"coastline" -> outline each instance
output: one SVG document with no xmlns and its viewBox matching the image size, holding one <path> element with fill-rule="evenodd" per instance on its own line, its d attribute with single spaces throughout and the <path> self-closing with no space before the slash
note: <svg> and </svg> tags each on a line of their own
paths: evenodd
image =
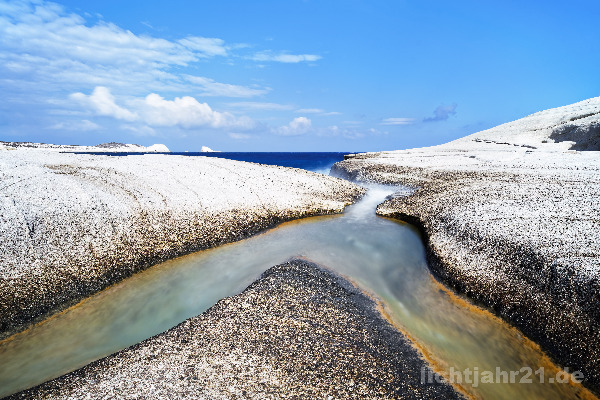
<svg viewBox="0 0 600 400">
<path fill-rule="evenodd" d="M 597 306 L 600 295 L 600 220 L 596 219 L 600 212 L 600 162 L 595 151 L 579 152 L 569 148 L 593 148 L 597 135 L 599 98 L 580 104 L 547 111 L 443 145 L 427 148 L 357 155 L 333 166 L 332 174 L 358 181 L 408 185 L 418 188 L 411 196 L 391 198 L 377 207 L 378 215 L 400 219 L 419 227 L 426 243 L 430 269 L 438 279 L 491 310 L 537 343 L 562 367 L 584 372 L 584 385 L 596 392 L 600 392 L 600 317 Z M 577 132 L 577 138 L 589 138 L 589 143 L 553 142 L 558 132 Z"/>
<path fill-rule="evenodd" d="M 1 160 L 2 192 L 0 234 L 0 337 L 7 337 L 141 270 L 168 259 L 203 249 L 242 239 L 288 220 L 317 215 L 339 213 L 363 194 L 364 189 L 343 180 L 305 171 L 212 158 L 151 155 L 110 158 L 33 149 L 5 151 Z"/>
<path fill-rule="evenodd" d="M 513 143 L 494 139 L 493 135 L 484 141 L 476 134 L 450 144 L 431 148 L 354 155 L 332 167 L 332 173 L 359 181 L 409 185 L 418 190 L 409 196 L 391 197 L 377 207 L 377 214 L 410 222 L 422 231 L 430 268 L 439 280 L 488 308 L 535 341 L 561 366 L 585 372 L 584 386 L 597 391 L 599 339 L 594 335 L 600 326 L 597 310 L 600 238 L 588 233 L 598 231 L 600 163 L 595 153 L 582 153 L 563 148 L 570 143 L 536 149 L 531 140 Z M 94 293 L 95 287 L 103 288 L 159 261 L 243 238 L 287 219 L 338 212 L 365 192 L 349 182 L 304 171 L 224 160 L 153 155 L 135 156 L 109 160 L 92 156 L 16 150 L 0 161 L 5 187 L 4 218 L 0 227 L 4 241 L 1 286 L 4 305 L 15 308 L 42 318 Z M 118 353 L 57 379 L 56 390 L 68 388 L 73 374 L 88 372 L 94 376 L 104 372 L 105 391 L 124 385 L 119 379 L 132 380 L 98 368 L 98 363 L 118 358 Z M 240 361 L 222 358 L 216 360 L 219 366 L 234 370 Z M 171 343 L 162 343 L 153 356 L 168 357 Z M 161 381 L 162 367 L 156 365 L 147 382 Z M 36 320 L 25 316 L 25 322 L 15 324 L 17 331 Z M 295 389 L 306 395 L 310 378 Z M 178 388 L 177 377 L 171 375 L 165 384 Z M 264 360 L 257 363 L 272 372 L 274 367 Z M 337 330 L 342 322 L 335 319 L 328 321 Z M 386 342 L 386 336 L 378 333 L 375 339 Z M 252 387 L 252 380 L 235 383 Z M 122 361 L 130 366 L 131 358 L 127 355 Z M 165 373 L 177 373 L 176 364 Z M 261 333 L 255 340 L 270 340 Z M 148 366 L 142 359 L 135 368 Z M 241 362 L 249 362 L 242 351 Z M 333 351 L 325 344 L 321 351 Z M 335 379 L 345 376 L 341 369 Z M 271 343 L 267 354 L 277 346 Z M 230 375 L 222 384 L 233 381 Z M 391 359 L 389 353 L 380 362 Z M 415 366 L 406 366 L 414 374 Z"/>
</svg>

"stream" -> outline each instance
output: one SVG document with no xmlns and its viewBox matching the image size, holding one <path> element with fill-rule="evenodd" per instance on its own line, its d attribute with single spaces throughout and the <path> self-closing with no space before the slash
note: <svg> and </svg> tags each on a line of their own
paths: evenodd
<svg viewBox="0 0 600 400">
<path fill-rule="evenodd" d="M 427 266 L 423 245 L 418 233 L 411 225 L 375 216 L 375 207 L 389 195 L 403 189 L 374 185 L 363 199 L 340 215 L 307 218 L 282 224 L 278 227 L 244 240 L 177 258 L 155 266 L 109 288 L 25 331 L 0 342 L 0 397 L 31 387 L 76 369 L 92 361 L 120 350 L 166 330 L 214 305 L 219 299 L 239 293 L 268 268 L 295 257 L 300 256 L 327 267 L 348 278 L 383 302 L 385 311 L 393 322 L 425 351 L 438 370 L 447 375 L 449 371 L 477 370 L 480 374 L 486 371 L 520 371 L 515 383 L 459 383 L 470 395 L 487 399 L 577 399 L 584 391 L 580 385 L 548 381 L 560 371 L 528 340 L 515 329 L 445 289 L 431 275 Z M 540 374 L 534 371 L 543 371 L 545 379 L 541 384 Z"/>
</svg>

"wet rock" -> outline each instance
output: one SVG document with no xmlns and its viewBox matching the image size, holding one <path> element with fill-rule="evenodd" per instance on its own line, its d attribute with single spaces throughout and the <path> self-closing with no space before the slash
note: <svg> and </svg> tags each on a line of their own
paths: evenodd
<svg viewBox="0 0 600 400">
<path fill-rule="evenodd" d="M 275 399 L 284 398 L 381 399 L 402 398 L 406 399 L 463 398 L 446 383 L 421 383 L 421 369 L 428 367 L 407 339 L 379 314 L 376 303 L 344 279 L 311 263 L 301 260 L 294 260 L 269 269 L 240 295 L 224 299 L 198 317 L 192 318 L 164 333 L 57 379 L 11 397 L 15 399 L 120 398 L 156 398 Z"/>
<path fill-rule="evenodd" d="M 525 118 L 436 147 L 380 153 L 374 157 L 349 159 L 334 165 L 332 173 L 356 180 L 409 185 L 417 189 L 413 195 L 389 199 L 378 207 L 378 214 L 401 219 L 420 227 L 427 241 L 430 266 L 435 275 L 445 283 L 491 309 L 539 344 L 560 366 L 585 372 L 584 384 L 600 394 L 600 159 L 597 152 L 574 152 L 568 148 L 593 146 L 600 116 L 600 97 L 565 107 L 541 112 Z M 577 125 L 577 134 L 570 137 L 577 142 L 553 142 L 554 132 Z"/>
</svg>

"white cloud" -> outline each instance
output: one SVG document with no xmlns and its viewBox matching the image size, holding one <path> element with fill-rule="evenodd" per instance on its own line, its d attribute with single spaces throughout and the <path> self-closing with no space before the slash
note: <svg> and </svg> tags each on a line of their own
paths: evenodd
<svg viewBox="0 0 600 400">
<path fill-rule="evenodd" d="M 216 57 L 231 57 L 230 51 L 242 47 L 238 45 L 228 46 L 222 39 L 191 36 L 174 41 L 146 35 L 139 35 L 108 22 L 91 23 L 82 16 L 67 12 L 63 6 L 41 0 L 17 0 L 7 3 L 0 0 L 0 89 L 9 89 L 21 92 L 43 92 L 54 97 L 58 91 L 79 91 L 97 86 L 119 88 L 138 95 L 143 91 L 194 93 L 213 96 L 250 97 L 261 95 L 268 92 L 269 88 L 248 87 L 216 82 L 207 77 L 195 77 L 189 71 L 185 74 L 180 73 L 180 67 L 193 67 L 200 61 Z"/>
<path fill-rule="evenodd" d="M 10 85 L 18 89 L 54 92 L 58 90 L 104 85 L 117 86 L 139 91 L 143 87 L 152 90 L 164 89 L 178 82 L 179 78 L 167 71 L 173 66 L 184 66 L 212 54 L 189 48 L 179 43 L 163 39 L 136 35 L 113 24 L 102 22 L 88 26 L 84 18 L 75 14 L 68 14 L 63 7 L 53 3 L 20 1 L 17 6 L 0 13 L 0 84 Z"/>
<path fill-rule="evenodd" d="M 379 124 L 382 125 L 408 125 L 414 123 L 414 119 L 412 118 L 386 118 Z"/>
<path fill-rule="evenodd" d="M 96 115 L 103 116 L 112 117 L 120 120 L 133 121 L 138 119 L 138 115 L 116 104 L 114 96 L 110 92 L 108 88 L 104 87 L 96 87 L 91 95 L 89 96 L 79 92 L 71 94 L 70 98 L 90 109 L 94 111 Z"/>
<path fill-rule="evenodd" d="M 0 111 L 11 118 L 8 124 L 19 124 L 26 118 L 31 127 L 45 123 L 45 128 L 72 130 L 88 130 L 99 129 L 93 124 L 100 123 L 106 128 L 105 121 L 99 122 L 89 117 L 93 115 L 111 118 L 124 124 L 121 129 L 131 131 L 136 129 L 143 134 L 154 134 L 149 130 L 161 126 L 171 126 L 184 129 L 202 127 L 243 132 L 257 128 L 260 124 L 251 119 L 213 110 L 208 104 L 198 101 L 199 96 L 217 96 L 235 98 L 249 98 L 261 96 L 271 91 L 269 87 L 218 82 L 197 71 L 212 59 L 223 63 L 251 58 L 253 53 L 246 44 L 230 44 L 221 39 L 196 36 L 172 38 L 138 34 L 96 17 L 69 12 L 70 8 L 46 0 L 0 0 L 0 92 L 6 101 L 0 106 Z M 312 62 L 322 58 L 318 55 L 265 51 L 254 55 L 260 60 L 287 63 Z M 295 110 L 292 106 L 248 102 L 244 110 L 276 109 Z M 34 119 L 26 113 L 12 112 L 26 108 L 38 112 Z M 113 120 L 112 127 L 120 127 Z"/>
<path fill-rule="evenodd" d="M 319 114 L 324 112 L 324 110 L 316 108 L 307 108 L 303 109 L 300 109 L 296 110 L 296 112 L 301 113 L 310 113 Z"/>
<path fill-rule="evenodd" d="M 294 54 L 282 53 L 276 54 L 269 51 L 255 53 L 251 58 L 252 60 L 261 62 L 268 61 L 286 63 L 315 62 L 314 61 L 319 61 L 322 57 L 318 55 L 306 54 Z"/>
<path fill-rule="evenodd" d="M 294 119 L 287 125 L 273 129 L 274 133 L 285 136 L 294 136 L 307 134 L 309 133 L 317 136 L 326 137 L 341 137 L 349 139 L 354 139 L 363 138 L 369 135 L 378 135 L 383 133 L 373 128 L 369 129 L 359 129 L 355 127 L 341 127 L 334 125 L 323 127 L 313 126 L 311 120 L 305 117 L 299 117 Z"/>
<path fill-rule="evenodd" d="M 292 120 L 289 124 L 275 129 L 275 133 L 285 136 L 292 136 L 305 134 L 309 132 L 312 128 L 312 124 L 311 120 L 305 117 L 297 117 Z"/>
<path fill-rule="evenodd" d="M 270 88 L 254 88 L 216 82 L 209 78 L 185 75 L 186 79 L 202 88 L 202 95 L 209 96 L 238 97 L 253 97 L 265 94 L 270 91 Z"/>
<path fill-rule="evenodd" d="M 341 115 L 340 114 L 342 113 L 338 112 L 327 112 L 322 109 L 314 108 L 307 108 L 303 109 L 299 109 L 294 112 L 300 113 L 315 114 L 317 114 L 323 116 Z"/>
<path fill-rule="evenodd" d="M 39 2 L 38 6 L 23 0 L 21 8 L 1 17 L 2 48 L 10 50 L 20 56 L 34 55 L 51 60 L 63 59 L 93 64 L 129 66 L 134 69 L 140 66 L 149 67 L 168 64 L 185 65 L 199 57 L 194 50 L 180 44 L 166 40 L 147 36 L 138 36 L 113 24 L 102 22 L 92 26 L 85 25 L 85 20 L 79 15 L 66 13 L 62 7 L 53 3 Z"/>
<path fill-rule="evenodd" d="M 96 87 L 91 95 L 86 95 L 82 93 L 73 93 L 70 98 L 96 115 L 111 117 L 118 120 L 133 121 L 152 127 L 178 127 L 186 129 L 204 128 L 227 129 L 231 128 L 240 129 L 252 129 L 255 125 L 254 121 L 247 117 L 236 117 L 229 113 L 224 113 L 213 110 L 207 103 L 201 103 L 191 96 L 177 97 L 172 100 L 167 100 L 155 93 L 150 94 L 143 98 L 134 98 L 125 101 L 129 108 L 116 104 L 116 99 L 106 87 Z"/>
<path fill-rule="evenodd" d="M 198 51 L 205 56 L 227 56 L 227 49 L 225 46 L 225 42 L 221 39 L 216 38 L 194 37 L 191 36 L 180 40 L 178 42 L 187 48 L 191 50 Z"/>
<path fill-rule="evenodd" d="M 228 106 L 234 108 L 246 110 L 258 110 L 273 111 L 282 110 L 280 111 L 288 110 L 292 110 L 294 107 L 290 105 L 266 102 L 234 102 L 230 103 L 227 103 Z"/>
<path fill-rule="evenodd" d="M 252 123 L 250 119 L 246 118 L 238 119 L 231 114 L 214 111 L 207 103 L 200 103 L 195 98 L 187 96 L 181 97 L 177 97 L 173 100 L 166 100 L 157 94 L 149 94 L 139 106 L 142 117 L 145 122 L 152 126 L 180 126 L 187 129 L 203 127 L 222 128 L 251 128 Z"/>
</svg>

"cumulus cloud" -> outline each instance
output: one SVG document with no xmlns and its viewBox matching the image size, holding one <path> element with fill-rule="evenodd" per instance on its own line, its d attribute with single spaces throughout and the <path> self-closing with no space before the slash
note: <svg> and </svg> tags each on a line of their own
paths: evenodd
<svg viewBox="0 0 600 400">
<path fill-rule="evenodd" d="M 181 97 L 177 97 L 173 100 L 167 100 L 157 94 L 149 94 L 139 106 L 143 119 L 147 124 L 157 126 L 180 126 L 187 129 L 203 127 L 222 128 L 251 128 L 252 123 L 249 118 L 243 118 L 239 119 L 228 113 L 223 113 L 215 111 L 206 103 L 200 103 L 195 98 L 187 96 Z"/>
<path fill-rule="evenodd" d="M 308 54 L 301 54 L 275 53 L 266 51 L 254 54 L 251 59 L 255 61 L 266 62 L 295 63 L 306 62 L 312 62 L 320 60 L 322 57 L 318 55 Z"/>
<path fill-rule="evenodd" d="M 405 118 L 402 117 L 398 118 L 387 118 L 383 120 L 380 124 L 381 125 L 408 125 L 413 123 L 415 119 L 409 118 Z"/>
<path fill-rule="evenodd" d="M 433 117 L 425 118 L 423 122 L 428 122 L 443 121 L 449 119 L 449 117 L 456 114 L 457 103 L 446 106 L 442 105 L 438 106 L 433 112 L 434 116 Z"/>
<path fill-rule="evenodd" d="M 111 118 L 122 123 L 121 129 L 131 131 L 132 126 L 139 126 L 142 134 L 151 134 L 150 130 L 158 126 L 173 126 L 185 129 L 207 127 L 244 132 L 248 129 L 256 129 L 258 123 L 248 118 L 214 110 L 208 104 L 195 100 L 201 97 L 212 96 L 236 98 L 251 98 L 261 96 L 271 91 L 269 87 L 218 82 L 197 71 L 211 60 L 229 61 L 252 58 L 256 50 L 248 50 L 245 45 L 227 43 L 223 39 L 198 36 L 175 38 L 138 34 L 96 17 L 71 12 L 69 8 L 46 0 L 0 0 L 0 91 L 7 100 L 0 105 L 0 113 L 8 117 L 7 124 L 23 124 L 24 120 L 32 127 L 44 123 L 44 128 L 87 131 L 97 129 L 91 115 Z M 259 60 L 286 63 L 313 62 L 321 57 L 309 54 L 296 54 L 267 50 L 254 55 Z M 31 118 L 27 112 L 14 112 L 25 108 L 37 111 L 37 118 Z M 164 113 L 160 117 L 151 113 Z M 292 111 L 292 106 L 282 106 Z"/>
<path fill-rule="evenodd" d="M 138 115 L 116 104 L 115 98 L 106 87 L 96 87 L 90 96 L 79 92 L 71 94 L 71 99 L 94 111 L 96 115 L 103 116 L 112 117 L 119 120 L 133 121 L 138 119 Z"/>
<path fill-rule="evenodd" d="M 255 125 L 254 121 L 247 117 L 236 117 L 230 113 L 214 111 L 207 103 L 201 103 L 191 96 L 176 97 L 172 100 L 168 100 L 157 94 L 153 93 L 148 95 L 144 98 L 135 98 L 126 100 L 127 107 L 116 104 L 116 99 L 107 87 L 96 87 L 90 96 L 82 93 L 73 93 L 70 98 L 96 115 L 110 117 L 115 119 L 141 123 L 149 127 L 178 127 L 186 129 L 204 128 L 227 129 L 233 128 L 238 129 L 252 129 Z"/>
<path fill-rule="evenodd" d="M 305 117 L 297 117 L 292 120 L 288 125 L 282 126 L 276 129 L 275 132 L 280 135 L 287 136 L 291 136 L 302 135 L 307 133 L 311 130 L 312 126 L 311 120 Z"/>
</svg>

